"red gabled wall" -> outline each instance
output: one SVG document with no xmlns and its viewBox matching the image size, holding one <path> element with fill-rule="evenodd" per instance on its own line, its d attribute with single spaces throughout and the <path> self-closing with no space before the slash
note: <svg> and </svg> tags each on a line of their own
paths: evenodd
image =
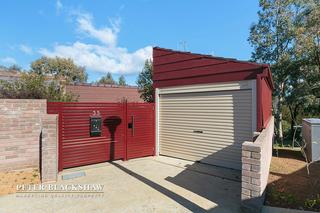
<svg viewBox="0 0 320 213">
<path fill-rule="evenodd" d="M 272 114 L 272 94 L 273 86 L 271 74 L 269 67 L 267 65 L 243 61 L 239 61 L 235 59 L 224 58 L 186 52 L 175 51 L 173 50 L 156 47 L 153 50 L 153 84 L 154 88 L 162 88 L 174 86 L 179 86 L 197 84 L 214 83 L 257 79 L 257 131 L 261 131 L 266 125 Z"/>
</svg>

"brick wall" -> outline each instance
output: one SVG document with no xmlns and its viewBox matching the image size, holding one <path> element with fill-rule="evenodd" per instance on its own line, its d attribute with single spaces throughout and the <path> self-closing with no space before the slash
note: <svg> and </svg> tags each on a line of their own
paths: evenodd
<svg viewBox="0 0 320 213">
<path fill-rule="evenodd" d="M 44 182 L 51 182 L 56 181 L 57 177 L 58 169 L 58 160 L 57 162 L 58 156 L 58 121 L 58 115 L 51 114 L 49 115 L 44 115 L 42 118 L 42 127 L 41 154 L 41 181 Z"/>
<path fill-rule="evenodd" d="M 57 148 L 58 144 L 57 139 L 57 115 L 47 115 L 47 104 L 46 100 L 25 99 L 0 99 L 0 171 L 7 171 L 19 169 L 32 168 L 30 167 L 39 168 L 42 163 L 41 173 L 42 181 L 45 182 L 56 180 L 57 170 Z M 39 161 L 41 157 L 42 162 Z"/>
<path fill-rule="evenodd" d="M 262 206 L 264 201 L 265 190 L 267 185 L 270 165 L 272 156 L 272 150 L 274 127 L 274 118 L 272 117 L 269 122 L 266 128 L 259 134 L 254 142 L 244 142 L 242 146 L 242 190 L 241 196 L 243 207 L 249 212 L 258 212 Z"/>
<path fill-rule="evenodd" d="M 41 115 L 46 114 L 46 100 L 4 99 L 0 99 L 0 171 L 33 167 L 39 167 L 39 144 L 41 128 Z"/>
</svg>

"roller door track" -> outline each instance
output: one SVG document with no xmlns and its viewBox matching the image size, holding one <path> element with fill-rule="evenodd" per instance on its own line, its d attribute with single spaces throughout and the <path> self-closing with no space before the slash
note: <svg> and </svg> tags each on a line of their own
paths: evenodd
<svg viewBox="0 0 320 213">
<path fill-rule="evenodd" d="M 194 161 L 199 161 L 210 164 L 241 170 L 241 146 L 244 141 L 252 139 L 252 98 L 251 90 L 235 90 L 233 91 L 205 92 L 194 93 L 168 94 L 160 95 L 159 137 L 160 149 L 160 154 Z"/>
</svg>

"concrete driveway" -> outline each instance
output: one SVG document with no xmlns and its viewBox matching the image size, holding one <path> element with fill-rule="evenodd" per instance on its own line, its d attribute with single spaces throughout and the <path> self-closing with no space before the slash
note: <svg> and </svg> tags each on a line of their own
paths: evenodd
<svg viewBox="0 0 320 213">
<path fill-rule="evenodd" d="M 236 171 L 177 159 L 159 156 L 137 159 L 124 162 L 118 161 L 71 169 L 63 171 L 62 175 L 69 178 L 71 174 L 79 174 L 80 171 L 85 172 L 85 176 L 66 180 L 62 180 L 60 174 L 59 181 L 55 184 L 104 184 L 103 193 L 96 195 L 88 196 L 82 193 L 74 194 L 70 193 L 54 194 L 39 194 L 22 197 L 18 194 L 9 195 L 0 197 L 0 212 L 81 212 L 223 212 L 240 212 L 240 172 Z"/>
</svg>

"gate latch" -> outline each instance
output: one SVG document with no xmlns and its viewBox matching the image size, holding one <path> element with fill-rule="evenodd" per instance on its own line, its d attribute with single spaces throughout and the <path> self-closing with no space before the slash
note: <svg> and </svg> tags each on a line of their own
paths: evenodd
<svg viewBox="0 0 320 213">
<path fill-rule="evenodd" d="M 131 129 L 132 129 L 132 136 L 134 136 L 135 132 L 134 116 L 135 115 L 132 115 L 131 118 L 131 123 L 128 123 L 128 128 Z"/>
</svg>

